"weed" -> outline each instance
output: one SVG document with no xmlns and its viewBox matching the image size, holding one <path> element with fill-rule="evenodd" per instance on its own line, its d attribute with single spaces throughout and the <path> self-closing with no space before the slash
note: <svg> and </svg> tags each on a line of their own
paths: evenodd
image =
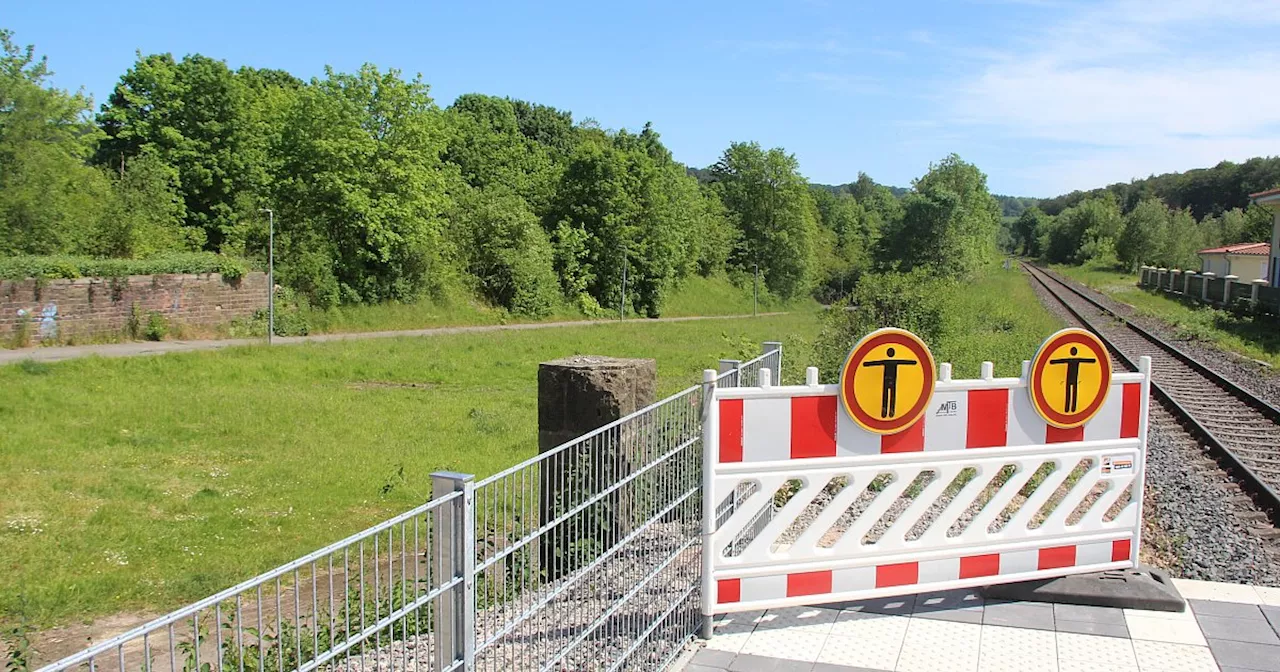
<svg viewBox="0 0 1280 672">
<path fill-rule="evenodd" d="M 146 326 L 143 335 L 148 341 L 162 341 L 168 333 L 169 329 L 169 324 L 167 318 L 161 313 L 157 311 L 150 311 L 147 315 Z"/>
<path fill-rule="evenodd" d="M 28 375 L 47 375 L 52 372 L 53 368 L 50 364 L 27 358 L 20 361 L 17 366 L 19 370 Z"/>
</svg>

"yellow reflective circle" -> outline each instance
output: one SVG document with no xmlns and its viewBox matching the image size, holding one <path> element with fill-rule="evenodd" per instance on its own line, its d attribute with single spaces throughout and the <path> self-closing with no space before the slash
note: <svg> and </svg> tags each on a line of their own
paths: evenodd
<svg viewBox="0 0 1280 672">
<path fill-rule="evenodd" d="M 1030 388 L 1033 403 L 1038 413 L 1049 423 L 1060 428 L 1071 428 L 1085 423 L 1099 411 L 1110 389 L 1111 363 L 1106 348 L 1094 334 L 1080 329 L 1066 329 L 1053 335 L 1043 344 L 1032 365 Z"/>
<path fill-rule="evenodd" d="M 936 370 L 932 356 L 923 342 L 913 334 L 903 330 L 887 328 L 870 333 L 859 342 L 850 353 L 841 377 L 841 396 L 847 412 L 856 423 L 870 431 L 882 434 L 896 433 L 908 427 L 921 417 L 933 392 Z"/>
</svg>

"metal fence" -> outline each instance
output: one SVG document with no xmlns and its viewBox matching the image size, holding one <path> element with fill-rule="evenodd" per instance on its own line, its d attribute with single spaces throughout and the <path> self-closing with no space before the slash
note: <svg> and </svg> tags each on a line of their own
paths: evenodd
<svg viewBox="0 0 1280 672">
<path fill-rule="evenodd" d="M 140 672 L 265 672 L 351 670 L 659 670 L 669 666 L 700 625 L 703 418 L 713 385 L 755 385 L 766 368 L 775 382 L 781 374 L 782 344 L 770 341 L 760 357 L 476 483 L 469 474 L 434 473 L 432 501 L 318 551 L 43 668 L 41 672 L 77 669 Z M 727 516 L 748 492 L 721 503 Z"/>
<path fill-rule="evenodd" d="M 752 387 L 759 385 L 760 381 L 760 370 L 765 369 L 771 370 L 771 379 L 774 384 L 780 383 L 780 379 L 782 359 L 782 343 L 774 341 L 762 343 L 762 354 L 745 362 L 738 360 L 719 360 L 718 376 L 715 381 L 717 385 Z"/>
<path fill-rule="evenodd" d="M 370 666 L 386 669 L 451 670 L 458 666 L 452 661 L 437 661 L 431 635 L 432 627 L 464 579 L 445 570 L 439 540 L 454 537 L 455 512 L 463 502 L 463 492 L 453 492 L 432 498 L 430 502 L 334 544 L 43 668 L 48 671 L 75 669 L 139 672 L 166 670 L 170 672 L 266 672 L 363 669 Z M 449 480 L 452 475 L 440 474 L 432 478 Z"/>
</svg>

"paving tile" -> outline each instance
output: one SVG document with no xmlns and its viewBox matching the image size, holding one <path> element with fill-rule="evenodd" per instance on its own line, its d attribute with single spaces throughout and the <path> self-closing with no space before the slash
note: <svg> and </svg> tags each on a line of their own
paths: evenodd
<svg viewBox="0 0 1280 672">
<path fill-rule="evenodd" d="M 769 610 L 756 620 L 756 631 L 767 630 L 773 630 L 782 628 L 807 630 L 826 634 L 841 612 L 833 610 L 810 607 L 792 607 Z"/>
<path fill-rule="evenodd" d="M 939 670 L 953 670 L 957 672 L 973 672 L 977 670 L 982 626 L 975 624 L 912 618 L 910 622 L 896 670 L 900 672 L 935 672 Z"/>
<path fill-rule="evenodd" d="M 879 670 L 871 668 L 857 667 L 842 665 L 823 663 L 819 662 L 814 665 L 811 672 L 888 672 L 885 670 Z"/>
<path fill-rule="evenodd" d="M 1194 612 L 1188 608 L 1184 608 L 1184 610 L 1179 612 L 1158 611 L 1154 610 L 1124 609 L 1122 610 L 1126 616 L 1134 615 L 1146 618 L 1153 619 L 1176 621 L 1195 622 L 1195 617 Z"/>
<path fill-rule="evenodd" d="M 1199 625 L 1194 618 L 1190 620 L 1177 620 L 1154 618 L 1147 616 L 1126 613 L 1126 620 L 1130 638 L 1134 640 L 1143 640 L 1192 645 L 1205 646 L 1206 642 Z"/>
<path fill-rule="evenodd" d="M 1065 620 L 1070 621 L 1125 625 L 1123 609 L 1118 608 L 1065 604 L 1053 604 L 1055 620 Z"/>
<path fill-rule="evenodd" d="M 1059 672 L 1139 672 L 1139 668 L 1135 665 L 1131 666 L 1127 665 L 1111 664 L 1099 661 L 1060 660 L 1057 668 Z"/>
<path fill-rule="evenodd" d="M 780 663 L 796 662 L 767 656 L 746 654 L 737 656 L 727 669 L 731 672 L 777 672 Z M 806 671 L 812 668 L 812 663 L 801 663 Z"/>
<path fill-rule="evenodd" d="M 1280 607 L 1266 606 L 1262 606 L 1260 609 L 1266 619 L 1275 631 L 1280 635 Z"/>
<path fill-rule="evenodd" d="M 913 617 L 937 620 L 979 624 L 983 622 L 984 601 L 981 595 L 971 590 L 953 590 L 918 594 L 914 604 Z"/>
<path fill-rule="evenodd" d="M 1262 604 L 1272 606 L 1280 606 L 1280 588 L 1274 587 L 1254 586 L 1254 590 L 1258 595 Z"/>
<path fill-rule="evenodd" d="M 778 660 L 772 670 L 772 672 L 811 672 L 814 663 L 809 661 L 785 660 Z"/>
<path fill-rule="evenodd" d="M 691 663 L 716 668 L 727 668 L 732 662 L 736 655 L 732 652 L 713 649 L 706 649 L 704 648 L 696 653 L 693 657 Z"/>
<path fill-rule="evenodd" d="M 1253 587 L 1248 585 L 1180 579 L 1172 579 L 1175 586 L 1184 599 L 1212 600 L 1256 604 L 1261 603 L 1261 597 Z"/>
<path fill-rule="evenodd" d="M 1127 639 L 1070 633 L 1058 632 L 1056 636 L 1058 654 L 1060 666 L 1066 661 L 1079 661 L 1103 665 L 1138 668 L 1132 642 Z"/>
<path fill-rule="evenodd" d="M 740 651 L 752 634 L 750 631 L 723 634 L 715 634 L 705 642 L 705 648 L 713 650 L 726 651 L 736 654 Z"/>
<path fill-rule="evenodd" d="M 1218 672 L 1218 666 L 1208 647 L 1184 644 L 1150 641 L 1135 641 L 1133 645 L 1140 672 Z"/>
<path fill-rule="evenodd" d="M 763 611 L 757 610 L 723 615 L 713 623 L 713 633 L 720 634 L 749 633 L 755 628 L 757 620 L 764 615 Z"/>
<path fill-rule="evenodd" d="M 775 630 L 758 630 L 753 632 L 738 654 L 746 654 L 815 662 L 826 640 L 826 634 L 802 629 L 779 629 Z"/>
<path fill-rule="evenodd" d="M 892 615 L 910 616 L 914 607 L 915 596 L 909 595 L 902 597 L 880 598 L 829 604 L 825 606 L 832 607 L 839 605 L 842 610 Z"/>
<path fill-rule="evenodd" d="M 894 670 L 897 666 L 907 628 L 903 628 L 900 634 L 880 639 L 875 637 L 875 633 L 870 631 L 856 636 L 848 636 L 832 635 L 828 637 L 824 646 L 817 658 L 817 662 L 822 663 L 846 665 L 877 669 Z M 899 618 L 903 621 L 910 621 L 901 617 L 886 617 Z"/>
<path fill-rule="evenodd" d="M 1219 669 L 1220 672 L 1257 672 L 1246 668 L 1242 668 L 1231 666 L 1220 666 Z"/>
<path fill-rule="evenodd" d="M 1280 646 L 1274 646 L 1215 639 L 1209 639 L 1208 644 L 1214 656 L 1220 665 L 1237 667 L 1268 672 L 1280 672 Z"/>
<path fill-rule="evenodd" d="M 1057 667 L 1056 635 L 1051 631 L 984 625 L 981 632 L 978 671 L 983 672 L 1022 672 L 1028 670 L 1051 670 Z"/>
<path fill-rule="evenodd" d="M 1045 603 L 1023 602 L 988 603 L 983 610 L 982 623 L 986 625 L 1004 626 L 1029 629 L 1054 631 L 1055 618 L 1053 605 Z"/>
<path fill-rule="evenodd" d="M 1186 601 L 1197 618 L 1209 616 L 1244 619 L 1263 619 L 1260 607 L 1255 604 L 1190 599 Z"/>
<path fill-rule="evenodd" d="M 1123 621 L 1119 624 L 1057 619 L 1055 623 L 1055 630 L 1059 632 L 1105 636 L 1129 639 L 1129 633 L 1126 625 Z"/>
<path fill-rule="evenodd" d="M 1223 618 L 1212 616 L 1200 616 L 1198 620 L 1205 637 L 1208 638 L 1264 644 L 1280 645 L 1280 638 L 1265 619 L 1247 619 Z"/>
<path fill-rule="evenodd" d="M 691 663 L 682 668 L 683 672 L 725 672 L 727 668 L 714 667 L 710 667 L 692 663 Z"/>
</svg>

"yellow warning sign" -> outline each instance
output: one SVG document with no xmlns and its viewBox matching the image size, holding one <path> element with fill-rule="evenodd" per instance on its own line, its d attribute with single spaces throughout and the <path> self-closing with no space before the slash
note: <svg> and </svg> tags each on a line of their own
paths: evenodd
<svg viewBox="0 0 1280 672">
<path fill-rule="evenodd" d="M 841 374 L 840 397 L 847 413 L 861 427 L 877 434 L 893 434 L 908 428 L 923 415 L 932 395 L 936 378 L 936 368 L 933 357 L 924 342 L 912 333 L 897 328 L 883 328 L 866 335 L 855 345 L 847 359 Z"/>
<path fill-rule="evenodd" d="M 1106 348 L 1099 338 L 1085 329 L 1069 328 L 1053 334 L 1043 343 L 1032 362 L 1029 389 L 1033 404 L 1038 413 L 1051 425 L 1061 428 L 1074 428 L 1086 423 L 1100 410 L 1110 389 L 1111 375 L 1111 362 Z"/>
</svg>

